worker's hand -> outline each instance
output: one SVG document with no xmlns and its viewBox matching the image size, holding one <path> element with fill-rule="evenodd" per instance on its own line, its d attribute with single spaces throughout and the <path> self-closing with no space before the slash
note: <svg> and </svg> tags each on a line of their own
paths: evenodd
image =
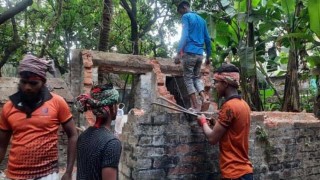
<svg viewBox="0 0 320 180">
<path fill-rule="evenodd" d="M 215 124 L 216 119 L 213 117 L 211 117 L 208 121 L 208 125 L 211 127 L 213 127 Z"/>
<path fill-rule="evenodd" d="M 206 63 L 206 65 L 210 65 L 211 61 L 210 57 L 206 57 L 205 65 Z"/>
<path fill-rule="evenodd" d="M 220 113 L 216 110 L 212 111 L 215 112 L 211 115 L 210 119 L 206 122 L 208 122 L 209 127 L 213 128 L 215 124 L 218 119 L 218 113 Z"/>
<path fill-rule="evenodd" d="M 72 173 L 70 172 L 71 173 L 67 172 L 62 176 L 61 180 L 72 180 Z"/>
<path fill-rule="evenodd" d="M 200 127 L 203 127 L 203 125 L 208 123 L 205 116 L 202 114 L 202 115 L 197 117 L 197 121 Z"/>
</svg>

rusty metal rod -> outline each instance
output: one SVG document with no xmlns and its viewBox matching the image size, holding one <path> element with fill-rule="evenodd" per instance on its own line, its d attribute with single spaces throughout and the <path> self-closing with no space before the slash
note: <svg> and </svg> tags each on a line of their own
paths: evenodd
<svg viewBox="0 0 320 180">
<path fill-rule="evenodd" d="M 187 109 L 181 106 L 176 103 L 173 102 L 162 96 L 161 96 L 157 98 L 164 100 L 169 103 L 179 108 L 180 109 L 184 110 L 185 111 L 189 111 Z"/>
<path fill-rule="evenodd" d="M 186 111 L 190 112 L 190 111 L 183 107 L 169 100 L 162 96 L 159 96 L 158 99 L 160 99 L 164 100 L 169 103 L 175 106 L 184 111 Z M 195 114 L 203 114 L 210 115 L 218 113 L 216 112 L 198 112 Z"/>
<path fill-rule="evenodd" d="M 172 107 L 158 103 L 154 102 L 150 104 L 153 104 L 158 105 L 166 108 L 180 112 L 186 113 L 191 115 L 194 116 L 198 117 L 199 115 L 195 113 L 193 113 L 187 110 L 177 109 L 179 108 Z M 209 120 L 211 119 L 206 117 L 207 120 Z"/>
</svg>

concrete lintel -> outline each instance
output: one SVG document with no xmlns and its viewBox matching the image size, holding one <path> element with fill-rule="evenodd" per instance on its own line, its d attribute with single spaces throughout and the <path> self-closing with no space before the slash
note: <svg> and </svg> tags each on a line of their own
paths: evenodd
<svg viewBox="0 0 320 180">
<path fill-rule="evenodd" d="M 93 65 L 99 67 L 99 72 L 110 72 L 123 73 L 144 74 L 153 70 L 152 66 L 149 62 L 156 60 L 159 64 L 162 72 L 166 74 L 170 74 L 174 76 L 182 76 L 183 73 L 182 64 L 177 65 L 173 63 L 173 60 L 169 58 L 149 58 L 145 56 L 128 54 L 109 53 L 105 52 L 95 51 L 90 51 L 92 57 Z"/>
</svg>

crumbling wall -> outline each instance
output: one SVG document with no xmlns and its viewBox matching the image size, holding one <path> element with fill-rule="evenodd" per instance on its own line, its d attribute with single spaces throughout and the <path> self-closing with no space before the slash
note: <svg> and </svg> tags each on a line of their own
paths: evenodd
<svg viewBox="0 0 320 180">
<path fill-rule="evenodd" d="M 130 121 L 124 126 L 122 139 L 123 145 L 123 153 L 121 158 L 120 179 L 210 179 L 220 179 L 218 158 L 219 152 L 218 145 L 213 146 L 208 143 L 202 131 L 193 119 L 186 118 L 183 114 L 175 113 L 167 113 L 161 108 L 155 108 L 151 114 L 147 115 L 139 116 L 132 112 L 129 116 Z M 265 112 L 253 112 L 251 116 L 250 140 L 249 155 L 254 168 L 254 180 L 304 179 L 313 180 L 319 179 L 320 175 L 320 121 L 311 114 L 307 113 Z M 265 135 L 261 134 L 263 131 Z"/>
<path fill-rule="evenodd" d="M 161 72 L 155 71 L 140 76 L 140 80 L 134 96 L 141 100 L 136 103 L 136 108 L 130 111 L 128 115 L 128 121 L 125 125 L 120 138 L 122 142 L 123 149 L 121 159 L 119 179 L 198 179 L 211 179 L 218 176 L 217 155 L 217 149 L 212 148 L 207 142 L 204 135 L 194 119 L 179 113 L 171 112 L 164 108 L 150 105 L 151 103 L 158 100 L 157 97 L 160 95 L 169 99 L 173 98 L 165 86 L 165 78 Z M 216 163 L 213 162 L 211 158 L 214 158 Z M 157 64 L 155 64 L 155 69 L 157 69 Z"/>
<path fill-rule="evenodd" d="M 206 138 L 194 119 L 162 107 L 154 106 L 150 103 L 158 100 L 157 97 L 161 95 L 172 101 L 176 101 L 166 86 L 166 77 L 181 76 L 181 68 L 168 61 L 151 61 L 142 56 L 124 55 L 117 55 L 109 53 L 78 51 L 80 61 L 90 58 L 94 66 L 98 66 L 101 71 L 118 73 L 129 72 L 139 75 L 138 83 L 134 93 L 135 108 L 128 113 L 128 121 L 124 126 L 120 137 L 123 149 L 119 169 L 119 179 L 194 179 L 220 179 L 218 159 L 218 145 L 213 146 L 208 143 Z M 254 180 L 301 179 L 311 180 L 320 178 L 320 141 L 320 121 L 311 114 L 307 113 L 263 112 L 252 112 L 250 139 L 249 155 L 254 167 Z M 210 70 L 206 69 L 202 71 L 207 90 L 210 86 Z M 83 80 L 79 89 L 83 94 Z M 82 73 L 73 76 L 84 77 Z"/>
</svg>

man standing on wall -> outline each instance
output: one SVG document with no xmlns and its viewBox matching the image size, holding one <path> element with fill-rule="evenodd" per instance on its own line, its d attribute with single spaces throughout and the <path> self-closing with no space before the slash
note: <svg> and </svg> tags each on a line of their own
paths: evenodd
<svg viewBox="0 0 320 180">
<path fill-rule="evenodd" d="M 201 107 L 198 103 L 195 92 L 198 92 L 202 99 L 202 107 L 206 107 L 210 102 L 208 101 L 204 92 L 204 85 L 200 78 L 201 74 L 200 75 L 201 66 L 203 58 L 204 43 L 206 47 L 206 64 L 210 64 L 211 48 L 211 43 L 206 24 L 205 20 L 198 15 L 194 12 L 190 11 L 190 5 L 188 1 L 183 1 L 179 3 L 177 9 L 178 13 L 182 15 L 182 33 L 178 48 L 178 53 L 175 59 L 175 63 L 180 63 L 180 59 L 182 60 L 184 73 L 184 80 L 189 96 L 191 100 L 191 105 L 193 110 L 197 111 L 201 110 Z M 202 109 L 203 110 L 207 109 Z"/>
<path fill-rule="evenodd" d="M 118 175 L 118 168 L 121 152 L 121 143 L 114 135 L 111 131 L 111 122 L 116 119 L 117 111 L 117 103 L 119 96 L 118 90 L 117 92 L 110 83 L 109 85 L 98 85 L 92 88 L 89 95 L 85 94 L 78 96 L 77 100 L 80 112 L 86 111 L 87 109 L 91 109 L 96 117 L 96 121 L 93 127 L 90 127 L 82 133 L 79 137 L 77 145 L 77 180 L 116 180 Z"/>
<path fill-rule="evenodd" d="M 0 163 L 4 158 L 11 136 L 12 136 L 11 147 L 9 154 L 8 166 L 5 174 L 8 179 L 24 179 L 59 180 L 58 153 L 58 129 L 61 124 L 68 137 L 67 164 L 66 171 L 62 178 L 64 180 L 71 180 L 75 156 L 77 134 L 74 122 L 67 103 L 61 96 L 49 92 L 46 86 L 46 70 L 54 72 L 53 68 L 46 60 L 30 55 L 26 55 L 20 63 L 19 68 L 20 81 L 18 87 L 18 92 L 9 97 L 10 100 L 3 106 L 0 119 Z"/>
<path fill-rule="evenodd" d="M 214 72 L 214 85 L 219 97 L 224 97 L 225 101 L 220 109 L 217 121 L 212 130 L 209 126 L 204 116 L 203 115 L 198 117 L 198 121 L 210 143 L 214 145 L 219 142 L 220 156 L 220 167 L 222 176 L 222 180 L 236 179 L 237 180 L 253 180 L 253 169 L 248 154 L 248 147 L 250 124 L 250 108 L 246 102 L 241 97 L 238 93 L 239 83 L 239 71 L 237 67 L 231 64 L 224 64 Z"/>
</svg>

